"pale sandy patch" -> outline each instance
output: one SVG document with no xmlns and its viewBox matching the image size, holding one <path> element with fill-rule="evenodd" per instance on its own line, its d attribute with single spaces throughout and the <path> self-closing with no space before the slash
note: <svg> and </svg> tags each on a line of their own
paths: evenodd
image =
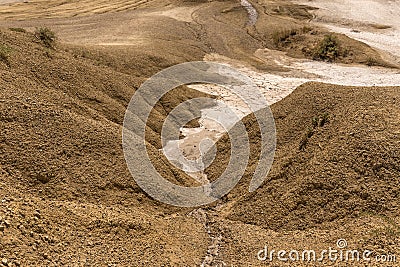
<svg viewBox="0 0 400 267">
<path fill-rule="evenodd" d="M 193 22 L 192 14 L 195 10 L 199 8 L 198 6 L 195 6 L 191 7 L 172 7 L 174 8 L 168 7 L 167 9 L 155 12 L 151 12 L 146 15 L 148 15 L 152 16 L 157 15 L 164 16 L 175 19 L 179 21 L 188 22 Z"/>
</svg>

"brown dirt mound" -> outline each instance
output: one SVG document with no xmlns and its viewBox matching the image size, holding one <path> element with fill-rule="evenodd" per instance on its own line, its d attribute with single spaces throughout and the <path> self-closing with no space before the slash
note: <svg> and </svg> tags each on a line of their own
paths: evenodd
<svg viewBox="0 0 400 267">
<path fill-rule="evenodd" d="M 121 146 L 121 130 L 125 108 L 136 88 L 145 77 L 149 77 L 160 65 L 150 66 L 151 59 L 144 59 L 136 65 L 149 66 L 137 73 L 125 74 L 103 64 L 101 60 L 75 57 L 75 50 L 61 46 L 55 50 L 48 49 L 37 42 L 32 34 L 8 31 L 1 31 L 1 45 L 8 47 L 7 62 L 0 61 L 0 128 L 0 168 L 1 172 L 0 201 L 0 257 L 8 260 L 8 266 L 14 266 L 19 263 L 23 266 L 76 266 L 80 265 L 113 266 L 117 264 L 143 266 L 164 264 L 199 265 L 207 250 L 208 238 L 201 224 L 186 216 L 186 211 L 163 206 L 146 197 L 135 183 L 127 169 Z M 157 129 L 168 110 L 183 100 L 200 94 L 186 88 L 180 88 L 165 97 L 156 108 L 147 132 L 151 135 L 158 136 Z M 172 169 L 159 156 L 158 148 L 148 144 L 149 152 L 155 164 L 173 182 L 190 185 L 191 181 L 186 174 Z"/>
<path fill-rule="evenodd" d="M 272 107 L 276 121 L 278 137 L 278 148 L 273 168 L 263 187 L 239 200 L 229 211 L 229 219 L 236 220 L 274 230 L 300 230 L 322 226 L 326 223 L 345 218 L 350 219 L 368 213 L 391 217 L 399 215 L 400 161 L 400 134 L 399 130 L 400 116 L 400 88 L 381 88 L 369 87 L 365 88 L 347 87 L 314 83 L 309 83 L 299 87 L 294 93 Z M 244 120 L 249 125 L 255 125 L 254 117 L 250 116 Z M 251 135 L 256 138 L 258 133 L 254 131 Z M 250 165 L 256 162 L 254 158 Z M 230 197 L 235 199 L 235 193 Z"/>
</svg>

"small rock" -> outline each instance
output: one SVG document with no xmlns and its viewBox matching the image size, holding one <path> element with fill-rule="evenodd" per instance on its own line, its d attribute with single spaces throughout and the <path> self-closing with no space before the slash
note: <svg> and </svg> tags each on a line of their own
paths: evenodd
<svg viewBox="0 0 400 267">
<path fill-rule="evenodd" d="M 17 261 L 14 261 L 15 266 L 17 266 L 17 267 L 21 265 L 20 261 L 16 260 Z"/>
<path fill-rule="evenodd" d="M 4 220 L 4 225 L 5 223 L 6 227 L 9 227 L 10 226 L 10 222 L 8 220 Z"/>
<path fill-rule="evenodd" d="M 18 226 L 18 227 L 23 234 L 26 230 L 25 226 L 21 224 Z"/>
<path fill-rule="evenodd" d="M 0 227 L 0 232 L 3 232 L 5 228 L 5 226 L 1 224 Z"/>
<path fill-rule="evenodd" d="M 3 258 L 1 262 L 2 262 L 3 265 L 8 266 L 8 260 L 5 258 Z"/>
</svg>

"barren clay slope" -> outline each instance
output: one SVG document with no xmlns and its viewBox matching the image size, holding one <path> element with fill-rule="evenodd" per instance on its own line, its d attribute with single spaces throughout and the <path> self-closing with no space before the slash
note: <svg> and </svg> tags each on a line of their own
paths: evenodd
<svg viewBox="0 0 400 267">
<path fill-rule="evenodd" d="M 12 265 L 19 262 L 22 266 L 67 265 L 126 266 L 199 266 L 206 253 L 210 240 L 202 224 L 187 215 L 190 211 L 168 207 L 153 201 L 138 188 L 127 171 L 121 148 L 121 123 L 125 107 L 138 84 L 158 68 L 147 66 L 151 60 L 136 63 L 140 67 L 137 75 L 127 75 L 115 70 L 112 56 L 107 58 L 110 64 L 103 64 L 101 53 L 89 58 L 76 55 L 76 50 L 61 46 L 55 50 L 46 49 L 29 34 L 5 30 L 1 32 L 2 45 L 7 46 L 8 56 L 1 63 L 1 190 L 1 244 L 1 255 Z M 336 238 L 344 237 L 355 242 L 361 247 L 370 246 L 398 252 L 399 142 L 399 88 L 354 88 L 310 83 L 302 86 L 287 98 L 271 107 L 276 119 L 278 138 L 278 149 L 273 169 L 263 187 L 251 195 L 239 189 L 247 189 L 248 183 L 244 182 L 226 198 L 227 202 L 217 214 L 215 225 L 223 237 L 221 257 L 227 263 L 253 262 L 248 266 L 259 266 L 256 255 L 265 240 L 271 240 L 286 248 L 295 241 L 307 248 L 310 244 L 334 244 Z M 157 137 L 161 119 L 178 102 L 197 95 L 192 90 L 182 89 L 156 107 L 156 117 L 148 131 Z M 149 145 L 149 154 L 172 181 L 186 184 L 187 176 L 173 170 L 159 158 L 158 144 Z M 254 149 L 258 142 L 255 122 L 250 115 L 245 120 Z M 226 154 L 221 153 L 218 162 L 209 169 L 216 174 L 223 169 L 217 165 L 227 162 Z M 378 235 L 356 236 L 368 226 L 377 231 Z M 380 229 L 382 223 L 388 228 Z M 312 238 L 304 239 L 309 234 Z"/>
<path fill-rule="evenodd" d="M 105 266 L 117 263 L 126 266 L 143 266 L 173 263 L 183 265 L 199 264 L 206 251 L 208 240 L 201 224 L 175 209 L 163 207 L 149 199 L 137 186 L 127 169 L 121 146 L 122 121 L 128 101 L 143 78 L 120 73 L 109 67 L 102 66 L 96 61 L 77 57 L 59 47 L 55 50 L 44 48 L 31 34 L 1 30 L 1 48 L 7 48 L 6 56 L 0 62 L 0 152 L 1 185 L 0 190 L 0 254 L 12 267 L 17 259 L 22 266 L 75 266 L 87 264 L 95 266 Z M 200 95 L 191 90 L 182 89 L 169 97 L 155 109 L 152 125 L 155 129 L 168 109 L 185 98 Z M 160 158 L 158 149 L 149 144 L 149 152 L 155 163 L 173 181 L 188 184 L 184 174 L 170 169 Z M 149 128 L 149 133 L 155 135 L 154 129 Z M 149 64 L 145 61 L 137 64 Z"/>
<path fill-rule="evenodd" d="M 258 160 L 260 138 L 254 114 L 243 119 L 248 130 L 252 155 L 245 175 L 237 187 L 223 199 L 223 204 L 212 212 L 214 221 L 213 229 L 223 236 L 221 255 L 227 265 L 241 266 L 244 261 L 250 266 L 261 266 L 262 262 L 257 259 L 257 252 L 267 244 L 270 250 L 312 249 L 319 251 L 335 246 L 338 239 L 347 239 L 349 249 L 370 250 L 374 251 L 374 256 L 380 253 L 399 254 L 400 230 L 400 179 L 400 87 L 348 87 L 316 83 L 306 83 L 298 88 L 286 98 L 272 106 L 277 132 L 277 150 L 272 169 L 263 186 L 253 193 L 248 193 L 248 186 Z M 218 144 L 219 154 L 216 161 L 206 171 L 210 179 L 215 179 L 221 174 L 229 160 L 230 152 L 228 139 L 224 136 Z M 283 262 L 275 261 L 273 266 L 311 266 L 303 262 Z M 342 266 L 337 262 L 328 262 L 318 263 L 324 266 Z M 361 262 L 351 262 L 351 266 L 366 266 Z M 370 266 L 381 266 L 376 262 L 372 262 Z"/>
<path fill-rule="evenodd" d="M 292 51 L 292 56 L 309 56 L 306 44 L 317 45 L 327 32 L 322 29 L 307 29 L 308 8 L 277 1 L 259 1 L 254 4 L 259 13 L 259 19 L 255 26 L 247 27 L 247 14 L 238 1 L 125 1 L 112 2 L 97 1 L 75 1 L 73 6 L 64 1 L 36 1 L 9 7 L 1 16 L 1 25 L 32 28 L 44 25 L 56 30 L 60 40 L 55 50 L 46 48 L 30 33 L 23 33 L 21 29 L 1 30 L 0 35 L 0 141 L 0 259 L 6 259 L 9 266 L 199 266 L 204 260 L 213 235 L 222 238 L 218 256 L 229 266 L 261 266 L 256 256 L 266 241 L 274 242 L 282 250 L 295 243 L 303 249 L 313 245 L 323 249 L 335 245 L 337 238 L 344 238 L 362 248 L 383 249 L 399 255 L 399 123 L 399 88 L 358 88 L 309 83 L 302 86 L 287 98 L 272 107 L 277 126 L 278 148 L 272 171 L 263 186 L 251 195 L 246 190 L 257 160 L 253 157 L 246 175 L 237 188 L 215 206 L 205 208 L 207 228 L 189 215 L 191 210 L 166 206 L 149 198 L 136 184 L 127 169 L 121 146 L 122 121 L 126 106 L 138 86 L 148 77 L 167 66 L 185 61 L 200 60 L 206 55 L 215 53 L 243 61 L 264 69 L 275 70 L 283 67 L 256 57 L 255 52 L 266 47 Z M 189 186 L 195 184 L 186 174 L 171 167 L 160 152 L 159 134 L 162 121 L 172 108 L 185 99 L 205 95 L 182 86 L 168 95 L 156 106 L 147 128 L 148 151 L 157 169 L 173 182 Z M 337 58 L 338 62 L 365 63 L 370 59 L 379 64 L 379 54 L 368 46 L 339 35 L 344 53 Z M 207 171 L 211 180 L 219 174 L 228 160 L 228 139 L 221 139 L 217 161 Z M 253 154 L 257 156 L 259 141 L 255 120 L 250 116 L 244 119 L 249 132 Z M 126 10 L 115 13 L 114 7 Z M 76 45 L 63 45 L 62 40 Z M 42 13 L 43 5 L 50 10 Z"/>
<path fill-rule="evenodd" d="M 308 83 L 299 87 L 288 97 L 271 107 L 276 120 L 278 140 L 276 158 L 272 170 L 267 181 L 262 188 L 237 202 L 229 212 L 228 218 L 262 226 L 263 228 L 281 231 L 286 230 L 302 230 L 317 227 L 323 227 L 325 223 L 332 222 L 343 218 L 350 219 L 368 213 L 397 218 L 399 214 L 400 174 L 400 88 L 396 87 L 383 88 L 369 87 L 363 88 L 339 86 L 315 83 Z M 251 116 L 244 120 L 249 125 L 254 125 L 255 121 Z M 254 136 L 258 132 L 250 132 Z"/>
</svg>

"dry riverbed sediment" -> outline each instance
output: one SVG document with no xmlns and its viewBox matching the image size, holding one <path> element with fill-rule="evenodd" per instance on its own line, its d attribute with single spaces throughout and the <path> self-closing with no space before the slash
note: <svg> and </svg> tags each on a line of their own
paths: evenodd
<svg viewBox="0 0 400 267">
<path fill-rule="evenodd" d="M 259 53 L 267 53 L 271 60 L 280 60 L 280 64 L 291 71 L 271 74 L 259 71 L 226 59 L 217 55 L 209 55 L 204 59 L 230 65 L 249 77 L 265 98 L 268 104 L 271 105 L 281 100 L 287 96 L 302 84 L 311 81 L 350 86 L 396 86 L 400 84 L 400 70 L 380 67 L 370 67 L 359 65 L 354 66 L 304 60 L 289 58 L 290 57 L 283 58 L 281 52 L 267 51 L 259 51 Z M 218 97 L 217 106 L 202 110 L 202 116 L 199 120 L 200 128 L 181 128 L 184 139 L 176 140 L 182 152 L 189 158 L 198 158 L 201 154 L 198 148 L 201 141 L 207 138 L 215 142 L 225 133 L 225 129 L 210 118 L 207 114 L 212 113 L 221 113 L 225 112 L 224 106 L 227 105 L 236 113 L 239 119 L 251 113 L 250 109 L 244 101 L 230 90 L 221 86 L 206 84 L 196 84 L 189 87 Z M 209 183 L 205 174 L 196 172 L 197 173 L 187 173 L 202 183 Z M 174 143 L 168 143 L 164 150 L 170 150 L 168 146 Z M 247 95 L 250 99 L 256 97 L 256 95 Z"/>
<path fill-rule="evenodd" d="M 312 81 L 349 86 L 400 86 L 400 70 L 380 67 L 369 67 L 362 65 L 347 65 L 292 58 L 282 52 L 266 49 L 260 49 L 254 54 L 265 61 L 271 61 L 288 70 L 283 72 L 267 73 L 244 65 L 240 62 L 215 54 L 206 55 L 204 60 L 230 65 L 249 77 L 263 95 L 270 106 L 287 96 L 303 83 Z M 370 6 L 360 2 L 349 1 L 345 4 L 340 1 L 331 1 L 319 0 L 310 2 L 298 1 L 297 2 L 321 8 L 314 12 L 316 16 L 313 23 L 327 27 L 333 31 L 346 34 L 355 39 L 365 42 L 375 48 L 380 49 L 384 57 L 395 63 L 399 63 L 400 49 L 398 42 L 400 38 L 400 25 L 396 15 L 400 13 L 399 6 L 389 1 L 375 0 L 369 1 Z M 220 86 L 205 84 L 196 84 L 189 87 L 218 97 L 218 104 L 214 107 L 202 110 L 202 116 L 199 120 L 200 128 L 182 128 L 183 139 L 171 142 L 164 147 L 164 151 L 169 151 L 178 144 L 184 155 L 191 159 L 200 157 L 199 143 L 206 138 L 216 142 L 226 130 L 206 115 L 210 113 L 224 112 L 223 106 L 227 105 L 237 114 L 240 119 L 252 112 L 245 102 L 231 91 Z M 255 25 L 258 15 L 256 10 L 249 1 L 242 0 L 241 4 L 247 10 L 249 18 L 249 25 Z M 209 183 L 206 175 L 200 172 L 192 173 L 187 173 L 203 184 Z M 172 152 L 166 156 L 171 160 L 175 159 Z M 376 11 L 386 16 L 377 15 Z M 255 97 L 249 94 L 249 98 Z"/>
</svg>

